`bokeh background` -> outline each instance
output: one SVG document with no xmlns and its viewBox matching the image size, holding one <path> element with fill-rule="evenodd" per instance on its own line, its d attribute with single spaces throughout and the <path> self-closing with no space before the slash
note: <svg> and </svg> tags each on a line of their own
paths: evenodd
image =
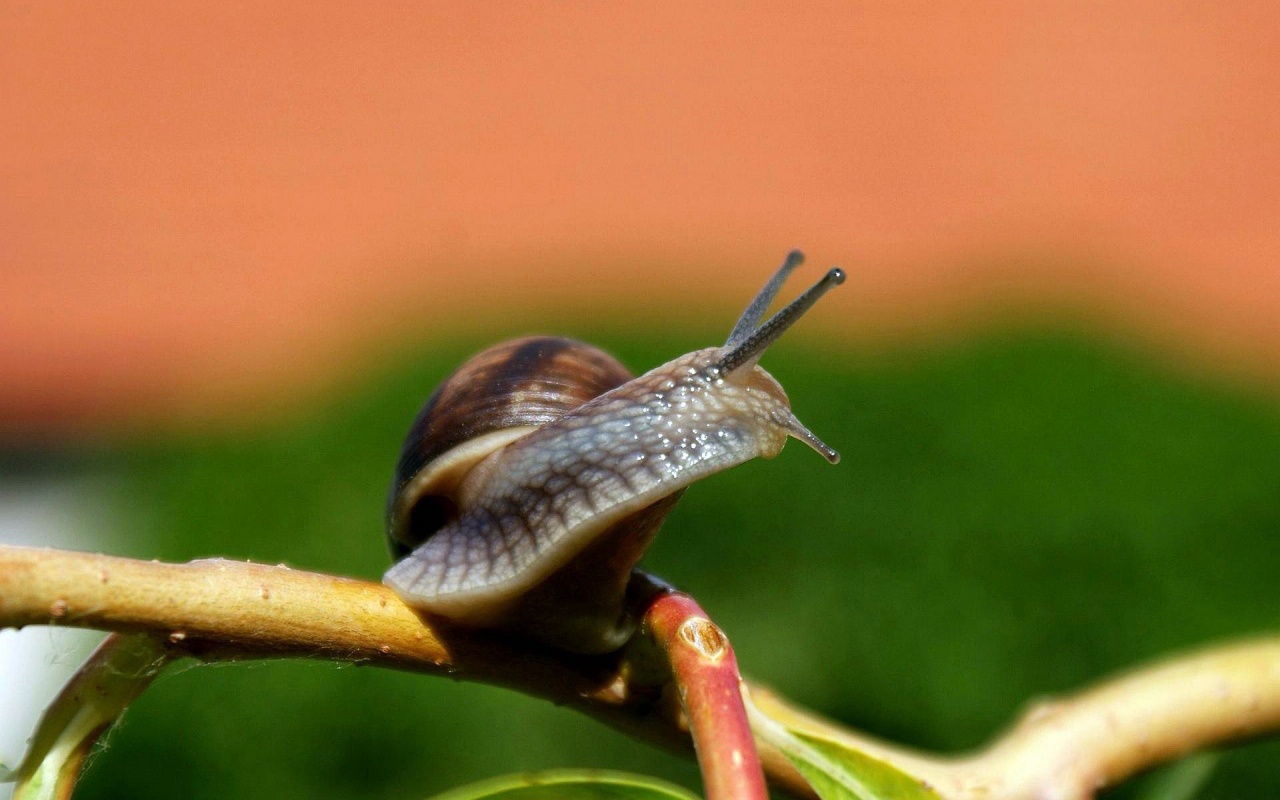
<svg viewBox="0 0 1280 800">
<path fill-rule="evenodd" d="M 1274 590 L 1280 575 L 1280 164 L 1274 132 L 1280 128 L 1279 12 L 1273 4 L 1068 3 L 652 4 L 12 3 L 0 9 L 0 539 L 174 560 L 220 555 L 374 578 L 386 567 L 380 511 L 401 435 L 429 390 L 473 350 L 520 332 L 561 332 L 605 345 L 638 371 L 723 339 L 740 309 L 791 246 L 811 256 L 798 286 L 838 262 L 850 279 L 765 358 L 804 421 L 846 457 L 834 468 L 799 446 L 695 486 L 651 552 L 650 567 L 694 593 L 731 633 L 749 674 L 847 723 L 923 747 L 957 751 L 982 743 L 1029 702 L 1162 654 L 1278 627 Z M 177 671 L 146 692 L 87 773 L 84 797 L 422 797 L 469 780 L 527 768 L 606 765 L 697 784 L 694 767 L 550 705 L 486 687 L 328 664 L 268 663 Z M 40 691 L 31 663 L 68 671 L 82 646 L 36 632 L 0 634 L 0 701 L 29 706 Z M 1270 797 L 1280 782 L 1280 745 L 1262 742 L 1226 752 L 1199 797 Z M 25 732 L 8 731 L 0 758 L 15 761 Z M 1108 796 L 1137 797 L 1140 780 Z"/>
</svg>

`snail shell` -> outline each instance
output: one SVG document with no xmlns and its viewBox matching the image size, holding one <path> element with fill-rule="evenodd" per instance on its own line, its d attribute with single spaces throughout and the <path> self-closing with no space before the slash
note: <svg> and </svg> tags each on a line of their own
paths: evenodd
<svg viewBox="0 0 1280 800">
<path fill-rule="evenodd" d="M 464 364 L 432 395 L 412 427 L 401 456 L 389 502 L 388 533 L 393 552 L 406 555 L 383 578 L 410 605 L 461 626 L 504 629 L 574 652 L 608 652 L 622 645 L 634 631 L 635 618 L 625 599 L 629 580 L 646 547 L 685 488 L 701 478 L 750 459 L 777 455 L 789 435 L 800 438 L 833 462 L 839 457 L 795 419 L 781 385 L 755 363 L 765 348 L 844 275 L 837 269 L 764 324 L 758 322 L 788 273 L 801 261 L 794 252 L 740 319 L 726 345 L 693 351 L 634 379 L 614 358 L 582 342 L 546 337 L 520 339 L 487 349 Z"/>
<path fill-rule="evenodd" d="M 632 373 L 612 356 L 585 343 L 561 337 L 528 337 L 497 344 L 472 357 L 444 381 L 429 398 L 412 425 L 403 446 L 389 500 L 388 539 L 394 557 L 403 557 L 441 528 L 456 511 L 458 485 L 469 470 L 485 456 L 632 378 Z"/>
</svg>

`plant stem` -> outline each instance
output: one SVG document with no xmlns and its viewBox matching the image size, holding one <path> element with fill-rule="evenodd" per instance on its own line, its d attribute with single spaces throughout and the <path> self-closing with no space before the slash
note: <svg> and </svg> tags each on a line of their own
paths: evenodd
<svg viewBox="0 0 1280 800">
<path fill-rule="evenodd" d="M 63 688 L 42 715 L 23 761 L 12 773 L 16 783 L 13 800 L 70 800 L 86 757 L 101 734 L 118 720 L 128 706 L 151 682 L 171 658 L 151 636 L 115 634 L 104 640 Z"/>
<path fill-rule="evenodd" d="M 62 625 L 147 635 L 170 656 L 192 655 L 205 661 L 271 657 L 309 657 L 411 670 L 498 684 L 576 708 L 632 735 L 674 749 L 688 748 L 686 723 L 698 724 L 693 707 L 716 699 L 690 701 L 690 716 L 660 701 L 668 676 L 647 667 L 639 655 L 573 656 L 481 634 L 442 633 L 403 605 L 389 589 L 377 584 L 279 567 L 218 560 L 179 565 L 54 550 L 0 546 L 0 627 Z M 1280 730 L 1280 635 L 1222 646 L 1146 667 L 1034 709 L 1018 724 L 979 754 L 955 757 L 917 752 L 842 728 L 791 705 L 759 686 L 750 688 L 757 709 L 789 728 L 835 739 L 925 781 L 947 800 L 1050 797 L 1077 800 L 1153 766 L 1198 749 Z M 764 745 L 759 752 L 770 779 L 795 795 L 812 796 L 802 778 L 777 750 Z M 681 625 L 658 621 L 668 639 Z"/>
<path fill-rule="evenodd" d="M 680 593 L 658 595 L 644 614 L 644 626 L 656 639 L 667 655 L 690 727 L 708 800 L 767 800 L 768 795 L 763 772 L 742 698 L 742 683 L 733 649 L 728 639 L 691 597 Z"/>
</svg>

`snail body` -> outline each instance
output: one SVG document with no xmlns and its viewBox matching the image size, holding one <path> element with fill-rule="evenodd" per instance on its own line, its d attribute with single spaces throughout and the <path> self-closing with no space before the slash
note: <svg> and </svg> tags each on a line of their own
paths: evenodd
<svg viewBox="0 0 1280 800">
<path fill-rule="evenodd" d="M 839 456 L 804 427 L 792 413 L 783 387 L 756 363 L 763 350 L 829 289 L 844 279 L 837 269 L 764 324 L 759 320 L 800 256 L 793 252 L 745 313 L 724 346 L 695 350 L 633 379 L 614 358 L 585 343 L 553 337 L 524 338 L 486 349 L 459 368 L 428 401 L 406 439 L 389 503 L 388 534 L 394 553 L 404 556 L 383 577 L 408 605 L 462 627 L 505 629 L 573 652 L 608 652 L 622 645 L 634 631 L 635 620 L 626 598 L 632 573 L 667 514 L 690 483 L 752 458 L 776 456 L 790 435 L 803 440 L 834 463 Z"/>
</svg>

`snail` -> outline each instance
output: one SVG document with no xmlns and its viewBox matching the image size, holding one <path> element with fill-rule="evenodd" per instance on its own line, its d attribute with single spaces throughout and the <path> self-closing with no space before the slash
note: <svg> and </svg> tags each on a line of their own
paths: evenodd
<svg viewBox="0 0 1280 800">
<path fill-rule="evenodd" d="M 573 653 L 609 653 L 629 640 L 637 625 L 627 591 L 639 578 L 635 568 L 667 514 L 690 483 L 753 458 L 776 456 L 790 435 L 806 443 L 834 465 L 840 457 L 795 418 L 781 385 L 756 363 L 766 348 L 830 289 L 844 281 L 844 273 L 836 267 L 785 308 L 761 323 L 775 295 L 804 257 L 794 250 L 746 309 L 723 346 L 695 350 L 635 378 L 613 357 L 590 345 L 562 337 L 529 337 L 496 345 L 467 360 L 430 397 L 414 421 L 401 452 L 388 502 L 387 535 L 396 562 L 383 578 L 409 607 L 458 627 L 500 629 Z"/>
</svg>

